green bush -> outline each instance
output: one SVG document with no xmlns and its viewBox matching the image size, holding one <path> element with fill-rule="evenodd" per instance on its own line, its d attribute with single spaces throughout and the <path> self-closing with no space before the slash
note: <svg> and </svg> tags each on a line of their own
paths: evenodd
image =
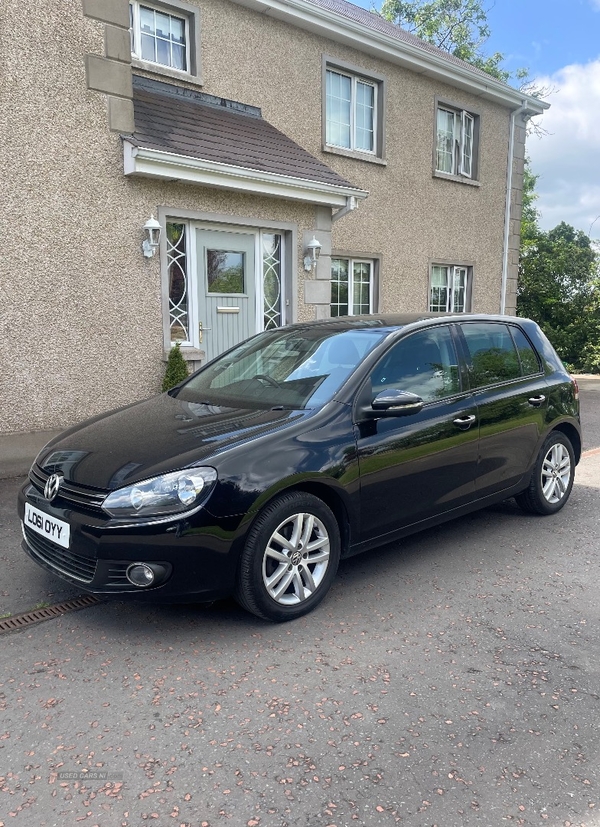
<svg viewBox="0 0 600 827">
<path fill-rule="evenodd" d="M 189 374 L 188 368 L 186 362 L 180 349 L 180 345 L 178 343 L 170 349 L 165 374 L 162 387 L 163 392 L 171 389 L 185 379 Z"/>
<path fill-rule="evenodd" d="M 582 372 L 587 373 L 600 374 L 600 344 L 596 343 L 588 343 L 583 350 L 581 361 L 581 366 Z"/>
</svg>

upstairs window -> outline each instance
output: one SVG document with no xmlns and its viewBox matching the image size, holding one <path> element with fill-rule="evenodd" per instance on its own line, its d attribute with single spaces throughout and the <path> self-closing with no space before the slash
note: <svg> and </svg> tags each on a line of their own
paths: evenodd
<svg viewBox="0 0 600 827">
<path fill-rule="evenodd" d="M 381 163 L 384 154 L 383 121 L 384 78 L 361 74 L 356 68 L 343 64 L 333 64 L 324 59 L 323 118 L 323 147 L 325 151 L 335 152 Z"/>
<path fill-rule="evenodd" d="M 327 143 L 334 146 L 368 152 L 375 152 L 376 118 L 376 103 L 375 84 L 332 70 L 327 70 Z"/>
<path fill-rule="evenodd" d="M 476 149 L 478 120 L 475 115 L 463 110 L 455 110 L 440 105 L 437 109 L 436 120 L 436 141 L 435 164 L 436 172 L 463 177 L 470 179 L 476 178 Z"/>
<path fill-rule="evenodd" d="M 180 0 L 172 0 L 164 3 L 160 0 L 149 3 L 138 0 L 130 0 L 130 28 L 132 59 L 133 65 L 147 70 L 178 77 L 186 75 L 193 81 L 201 82 L 199 75 L 199 27 L 200 9 Z"/>
</svg>

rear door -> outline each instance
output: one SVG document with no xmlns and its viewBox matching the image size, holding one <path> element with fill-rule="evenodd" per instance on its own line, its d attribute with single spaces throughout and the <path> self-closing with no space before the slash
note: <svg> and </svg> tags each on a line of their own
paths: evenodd
<svg viewBox="0 0 600 827">
<path fill-rule="evenodd" d="M 477 410 L 472 395 L 462 387 L 457 351 L 450 326 L 436 326 L 412 334 L 393 345 L 373 369 L 358 395 L 355 406 L 355 421 L 361 485 L 361 541 L 368 541 L 451 509 L 474 499 L 478 448 Z M 360 412 L 380 391 L 392 388 L 415 393 L 426 402 L 421 412 L 403 416 L 361 417 Z"/>
<path fill-rule="evenodd" d="M 541 362 L 531 343 L 518 325 L 496 322 L 464 322 L 459 325 L 462 335 L 469 368 L 469 379 L 477 409 L 479 424 L 479 457 L 477 471 L 477 492 L 480 497 L 499 492 L 516 484 L 524 477 L 533 462 L 546 417 L 548 402 L 548 389 Z"/>
</svg>

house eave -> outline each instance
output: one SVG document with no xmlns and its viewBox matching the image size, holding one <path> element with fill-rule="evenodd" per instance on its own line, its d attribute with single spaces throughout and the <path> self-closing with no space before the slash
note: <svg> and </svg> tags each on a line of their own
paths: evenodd
<svg viewBox="0 0 600 827">
<path fill-rule="evenodd" d="M 363 199 L 369 195 L 367 191 L 231 165 L 139 146 L 124 138 L 124 172 L 126 176 L 150 177 L 165 180 L 178 180 L 207 187 L 279 198 L 333 207 L 344 207 L 351 197 Z"/>
<path fill-rule="evenodd" d="M 532 116 L 542 114 L 549 104 L 527 95 L 490 76 L 475 71 L 466 64 L 462 66 L 410 43 L 367 28 L 357 22 L 341 16 L 333 11 L 315 5 L 305 0 L 233 0 L 234 2 L 356 49 L 424 75 L 462 89 L 482 98 L 513 108 L 520 108 L 525 100 L 528 106 L 527 113 Z"/>
</svg>

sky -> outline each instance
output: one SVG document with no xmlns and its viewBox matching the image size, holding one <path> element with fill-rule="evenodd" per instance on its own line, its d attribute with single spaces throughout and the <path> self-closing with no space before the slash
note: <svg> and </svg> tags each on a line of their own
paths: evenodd
<svg viewBox="0 0 600 827">
<path fill-rule="evenodd" d="M 547 230 L 564 221 L 600 241 L 600 0 L 481 0 L 487 13 L 491 36 L 483 48 L 486 54 L 500 52 L 505 55 L 505 68 L 512 72 L 524 67 L 537 86 L 550 90 L 545 99 L 552 107 L 536 121 L 547 133 L 540 138 L 530 134 L 527 143 L 527 152 L 531 160 L 532 171 L 539 176 L 536 188 L 538 195 L 537 207 L 540 213 L 540 225 Z M 364 8 L 381 8 L 380 0 L 351 0 Z"/>
</svg>

